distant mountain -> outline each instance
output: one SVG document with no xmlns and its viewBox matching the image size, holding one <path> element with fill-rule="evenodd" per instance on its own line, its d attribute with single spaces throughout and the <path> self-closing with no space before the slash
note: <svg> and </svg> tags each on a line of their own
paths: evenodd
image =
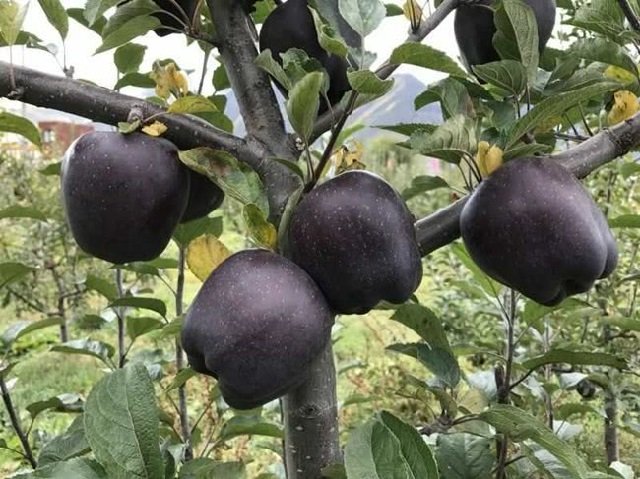
<svg viewBox="0 0 640 479">
<path fill-rule="evenodd" d="M 396 136 L 391 132 L 375 128 L 376 125 L 390 125 L 400 123 L 423 123 L 440 124 L 443 120 L 439 103 L 432 103 L 415 112 L 414 107 L 414 98 L 426 89 L 426 85 L 413 76 L 406 74 L 394 75 L 395 82 L 391 91 L 381 98 L 356 110 L 347 123 L 347 126 L 359 123 L 363 124 L 367 127 L 358 132 L 353 136 L 362 141 L 382 136 Z M 241 136 L 245 135 L 245 128 L 239 113 L 238 106 L 234 96 L 229 94 L 225 112 L 234 122 L 234 133 Z M 282 108 L 284 104 L 283 98 L 278 92 L 278 99 Z"/>
</svg>

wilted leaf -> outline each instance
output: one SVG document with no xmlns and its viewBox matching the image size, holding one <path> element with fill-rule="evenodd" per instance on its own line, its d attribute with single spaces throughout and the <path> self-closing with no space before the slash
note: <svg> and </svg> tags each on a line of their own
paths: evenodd
<svg viewBox="0 0 640 479">
<path fill-rule="evenodd" d="M 203 235 L 190 242 L 187 248 L 186 261 L 188 266 L 192 273 L 202 281 L 206 280 L 212 272 L 230 256 L 230 252 L 222 242 L 216 237 L 212 235 Z"/>
</svg>

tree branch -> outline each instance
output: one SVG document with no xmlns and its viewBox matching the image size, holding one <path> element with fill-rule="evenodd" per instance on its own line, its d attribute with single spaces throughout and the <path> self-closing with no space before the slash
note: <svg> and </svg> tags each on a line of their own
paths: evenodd
<svg viewBox="0 0 640 479">
<path fill-rule="evenodd" d="M 135 106 L 141 106 L 146 116 L 163 113 L 163 109 L 151 103 L 84 82 L 47 74 L 34 70 L 14 65 L 13 69 L 15 74 L 16 86 L 23 91 L 20 101 L 30 104 L 75 114 L 95 121 L 115 125 L 119 122 L 126 121 L 130 110 Z M 200 146 L 207 146 L 224 150 L 238 157 L 253 167 L 257 167 L 261 160 L 248 146 L 244 140 L 216 128 L 194 117 L 181 115 L 166 115 L 162 117 L 162 122 L 169 126 L 165 136 L 181 149 L 188 149 Z M 0 96 L 7 97 L 12 90 L 9 63 L 0 62 Z"/>
<path fill-rule="evenodd" d="M 422 22 L 418 30 L 409 34 L 403 42 L 420 42 L 440 24 L 461 2 L 461 0 L 444 0 L 434 11 L 429 17 Z M 311 143 L 331 128 L 336 118 L 341 118 L 347 106 L 343 103 L 332 110 L 331 109 L 317 119 L 310 142 Z M 382 79 L 388 78 L 401 64 L 391 64 L 389 57 L 375 72 L 378 77 Z"/>
<path fill-rule="evenodd" d="M 640 113 L 627 120 L 609 129 L 604 130 L 580 144 L 568 150 L 549 156 L 559 162 L 578 178 L 584 178 L 593 171 L 618 157 L 623 155 L 640 143 Z M 459 219 L 461 211 L 469 197 L 465 197 L 453 204 L 417 221 L 416 226 L 416 233 L 423 257 L 460 237 Z"/>
<path fill-rule="evenodd" d="M 640 21 L 633 10 L 628 0 L 618 0 L 620 7 L 632 28 L 636 31 L 640 31 Z"/>
<path fill-rule="evenodd" d="M 258 55 L 249 27 L 247 14 L 243 10 L 241 3 L 236 0 L 207 0 L 219 39 L 219 52 L 240 109 L 248 134 L 268 145 L 272 145 L 276 142 L 286 145 L 289 141 L 284 125 L 284 121 L 281 113 L 268 75 L 253 62 Z M 290 156 L 289 150 L 286 157 Z"/>
</svg>

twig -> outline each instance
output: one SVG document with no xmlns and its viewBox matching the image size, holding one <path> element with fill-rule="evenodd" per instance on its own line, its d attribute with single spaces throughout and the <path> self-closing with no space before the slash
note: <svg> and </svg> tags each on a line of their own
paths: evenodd
<svg viewBox="0 0 640 479">
<path fill-rule="evenodd" d="M 207 66 L 210 53 L 210 50 L 206 49 L 204 51 L 204 55 L 202 69 L 202 73 L 201 75 L 197 93 L 201 95 L 203 90 L 205 77 L 207 72 Z"/>
<path fill-rule="evenodd" d="M 327 163 L 331 157 L 334 148 L 337 140 L 355 104 L 358 94 L 355 90 L 351 91 L 351 92 L 347 102 L 347 108 L 343 111 L 340 119 L 333 130 L 330 139 L 314 172 L 310 180 L 305 187 L 305 192 L 310 191 L 315 185 L 319 179 Z"/>
<path fill-rule="evenodd" d="M 189 424 L 188 408 L 186 391 L 186 387 L 183 383 L 178 389 L 178 400 L 180 424 L 182 439 L 185 445 L 185 461 L 193 460 L 193 450 L 191 442 L 191 430 Z M 175 305 L 176 317 L 179 318 L 183 315 L 183 304 L 185 273 L 185 251 L 183 246 L 179 246 L 178 261 L 178 273 L 175 296 Z M 175 339 L 176 360 L 176 372 L 179 373 L 184 367 L 184 356 L 179 337 Z"/>
<path fill-rule="evenodd" d="M 5 407 L 8 413 L 12 425 L 21 443 L 24 452 L 24 456 L 29 462 L 34 470 L 37 466 L 28 438 L 22 429 L 17 413 L 12 401 L 10 393 L 5 382 L 4 377 L 0 376 L 0 390 Z"/>
<path fill-rule="evenodd" d="M 126 326 L 125 325 L 126 307 L 116 307 L 118 343 L 118 367 L 120 368 L 124 367 L 125 360 L 127 352 L 125 345 Z M 122 268 L 116 268 L 115 273 L 115 281 L 119 299 L 124 297 L 123 279 Z"/>
</svg>

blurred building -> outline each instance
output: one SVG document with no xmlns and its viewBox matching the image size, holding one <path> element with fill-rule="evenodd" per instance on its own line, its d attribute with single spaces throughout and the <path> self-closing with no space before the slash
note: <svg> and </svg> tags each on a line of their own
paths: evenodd
<svg viewBox="0 0 640 479">
<path fill-rule="evenodd" d="M 18 102 L 0 99 L 0 109 L 28 119 L 40 129 L 43 147 L 47 154 L 54 159 L 62 155 L 74 140 L 86 133 L 98 130 L 114 130 L 111 126 L 95 123 L 85 118 L 51 109 L 37 107 Z M 0 142 L 0 148 L 6 151 L 18 149 L 22 151 L 29 151 L 37 149 L 31 143 L 18 135 L 3 133 Z"/>
</svg>

